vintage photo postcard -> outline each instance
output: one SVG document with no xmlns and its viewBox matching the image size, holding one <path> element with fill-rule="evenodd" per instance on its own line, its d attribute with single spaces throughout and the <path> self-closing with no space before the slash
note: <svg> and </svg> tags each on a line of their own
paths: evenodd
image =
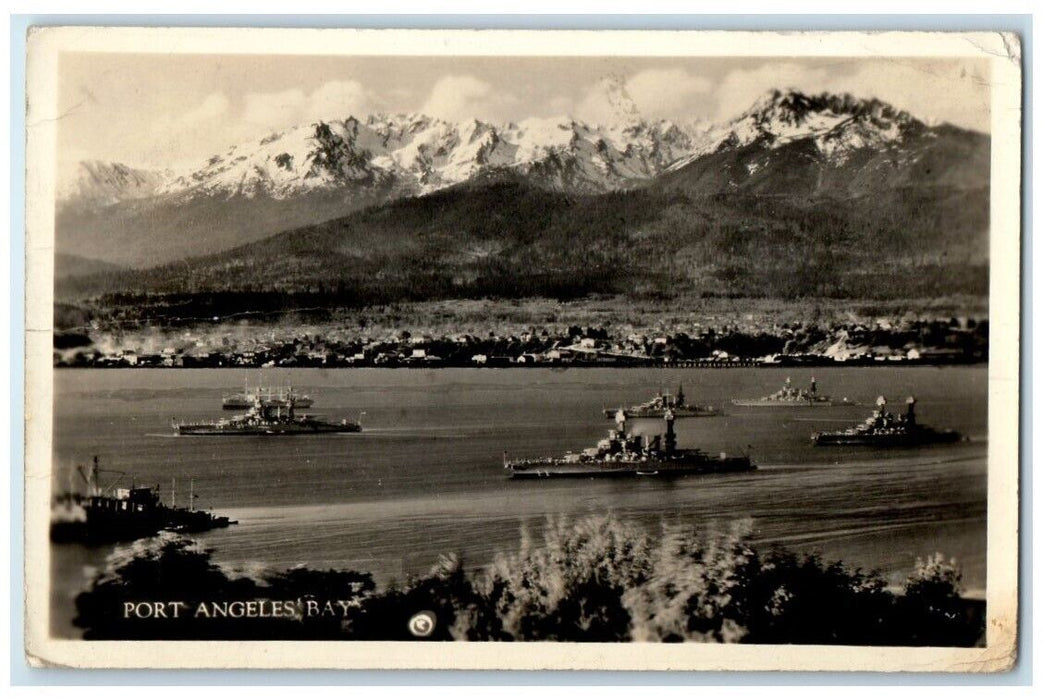
<svg viewBox="0 0 1043 700">
<path fill-rule="evenodd" d="M 636 669 L 1006 671 L 1017 658 L 1021 45 L 1017 34 L 314 30 L 55 27 L 28 35 L 25 498 L 26 654 L 33 665 L 123 668 Z"/>
</svg>

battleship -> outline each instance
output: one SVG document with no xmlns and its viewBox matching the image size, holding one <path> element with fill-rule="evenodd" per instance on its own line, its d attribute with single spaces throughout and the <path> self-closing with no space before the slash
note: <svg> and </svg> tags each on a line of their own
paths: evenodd
<svg viewBox="0 0 1043 700">
<path fill-rule="evenodd" d="M 952 443 L 960 440 L 962 436 L 958 432 L 950 430 L 936 430 L 917 423 L 914 409 L 916 401 L 914 397 L 909 397 L 906 402 L 907 408 L 905 414 L 897 416 L 886 411 L 886 399 L 882 396 L 876 400 L 876 410 L 862 423 L 847 429 L 837 431 L 821 432 L 812 435 L 812 442 L 818 446 L 832 446 L 861 445 L 885 447 L 900 446 L 917 446 L 936 443 Z"/>
<path fill-rule="evenodd" d="M 625 477 L 638 476 L 669 477 L 697 474 L 752 471 L 756 468 L 748 456 L 711 455 L 697 449 L 679 449 L 676 444 L 673 413 L 668 408 L 663 415 L 666 425 L 666 433 L 653 436 L 635 436 L 626 432 L 625 418 L 617 422 L 617 428 L 595 446 L 578 453 L 568 452 L 563 457 L 510 460 L 504 454 L 504 467 L 511 479 L 566 477 Z"/>
<path fill-rule="evenodd" d="M 682 385 L 674 395 L 659 393 L 652 399 L 644 403 L 626 408 L 621 407 L 603 410 L 605 417 L 618 420 L 620 415 L 627 419 L 640 418 L 662 418 L 668 410 L 677 418 L 696 417 L 709 417 L 718 415 L 719 411 L 712 406 L 687 405 Z"/>
<path fill-rule="evenodd" d="M 224 516 L 217 516 L 208 511 L 195 509 L 194 487 L 190 489 L 188 507 L 177 507 L 176 502 L 176 483 L 172 483 L 172 502 L 169 506 L 163 503 L 159 495 L 159 487 L 143 487 L 115 488 L 125 473 L 100 468 L 96 455 L 88 472 L 80 465 L 76 471 L 87 485 L 87 495 L 70 491 L 56 497 L 53 504 L 50 534 L 52 541 L 97 544 L 132 540 L 153 536 L 162 531 L 196 533 L 229 526 L 238 523 Z M 101 473 L 119 474 L 117 480 L 105 487 L 101 485 Z"/>
<path fill-rule="evenodd" d="M 360 422 L 344 419 L 339 422 L 330 422 L 311 415 L 300 415 L 296 413 L 296 403 L 291 397 L 286 406 L 270 404 L 258 397 L 248 412 L 244 414 L 214 421 L 192 422 L 183 422 L 173 419 L 171 424 L 178 435 L 211 436 L 244 436 L 305 435 L 337 433 L 356 433 L 362 430 Z"/>
<path fill-rule="evenodd" d="M 246 410 L 251 408 L 259 401 L 266 405 L 275 407 L 288 408 L 292 402 L 296 408 L 310 408 L 313 404 L 312 398 L 308 395 L 299 393 L 291 386 L 284 388 L 275 388 L 258 386 L 252 389 L 245 384 L 242 392 L 224 395 L 222 399 L 222 407 L 226 410 Z"/>
<path fill-rule="evenodd" d="M 732 403 L 737 406 L 752 407 L 818 406 L 853 405 L 847 398 L 836 400 L 826 395 L 822 395 L 817 392 L 817 386 L 815 378 L 811 378 L 809 387 L 805 389 L 798 389 L 792 386 L 791 378 L 787 376 L 784 386 L 778 391 L 763 397 L 755 399 L 733 399 Z"/>
</svg>

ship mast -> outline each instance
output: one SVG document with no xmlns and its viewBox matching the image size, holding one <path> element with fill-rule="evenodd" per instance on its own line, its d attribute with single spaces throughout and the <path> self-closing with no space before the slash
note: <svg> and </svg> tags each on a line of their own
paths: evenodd
<svg viewBox="0 0 1043 700">
<path fill-rule="evenodd" d="M 92 496 L 100 496 L 101 492 L 99 484 L 99 471 L 100 473 L 98 456 L 94 455 L 90 472 L 89 489 Z"/>
<path fill-rule="evenodd" d="M 668 409 L 664 414 L 664 419 L 666 423 L 666 431 L 664 439 L 664 451 L 667 453 L 673 453 L 676 447 L 676 434 L 674 430 L 674 415 L 672 411 Z"/>
</svg>

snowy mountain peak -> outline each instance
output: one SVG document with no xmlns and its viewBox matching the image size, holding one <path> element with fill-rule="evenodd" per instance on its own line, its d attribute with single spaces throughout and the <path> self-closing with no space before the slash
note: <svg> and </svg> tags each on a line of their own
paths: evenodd
<svg viewBox="0 0 1043 700">
<path fill-rule="evenodd" d="M 910 129 L 927 128 L 911 116 L 879 100 L 829 94 L 810 95 L 794 90 L 771 90 L 737 118 L 721 126 L 642 119 L 620 76 L 607 76 L 601 83 L 613 116 L 604 124 L 590 124 L 570 117 L 528 118 L 515 123 L 495 124 L 476 119 L 452 122 L 419 113 L 382 113 L 358 115 L 298 125 L 210 156 L 200 166 L 177 174 L 138 170 L 116 163 L 83 162 L 60 191 L 62 200 L 106 205 L 156 195 L 181 199 L 259 197 L 281 200 L 317 191 L 395 195 L 426 193 L 467 181 L 487 171 L 510 170 L 526 176 L 539 186 L 575 191 L 601 192 L 628 187 L 712 152 L 741 148 L 755 144 L 771 150 L 798 139 L 811 138 L 822 155 L 839 163 L 855 150 L 899 142 Z"/>
<path fill-rule="evenodd" d="M 765 124 L 780 124 L 795 126 L 805 123 L 817 115 L 828 115 L 902 124 L 911 124 L 917 122 L 909 114 L 875 98 L 859 99 L 847 93 L 841 94 L 825 93 L 810 95 L 793 89 L 785 90 L 772 89 L 763 95 L 739 119 L 749 118 Z"/>
<path fill-rule="evenodd" d="M 117 202 L 144 198 L 152 195 L 158 187 L 171 176 L 169 172 L 149 170 L 134 168 L 119 162 L 105 162 L 97 160 L 80 161 L 73 170 L 64 174 L 65 176 L 58 184 L 58 200 L 65 202 L 77 202 L 98 206 L 113 204 Z"/>
<path fill-rule="evenodd" d="M 925 129 L 925 125 L 905 112 L 877 99 L 860 99 L 848 94 L 823 93 L 812 96 L 794 89 L 781 90 L 773 89 L 764 94 L 747 110 L 727 124 L 711 129 L 691 155 L 671 165 L 670 170 L 676 170 L 708 153 L 727 151 L 756 145 L 771 150 L 802 139 L 811 139 L 819 153 L 834 165 L 843 164 L 854 151 L 869 147 L 880 148 L 899 143 L 911 133 Z"/>
</svg>

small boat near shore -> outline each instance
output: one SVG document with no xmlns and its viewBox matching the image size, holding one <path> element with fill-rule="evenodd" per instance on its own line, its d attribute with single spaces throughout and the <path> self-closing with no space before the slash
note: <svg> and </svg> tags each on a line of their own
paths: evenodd
<svg viewBox="0 0 1043 700">
<path fill-rule="evenodd" d="M 163 504 L 159 494 L 159 487 L 144 487 L 116 488 L 118 479 L 107 487 L 101 485 L 100 474 L 113 471 L 100 469 L 96 455 L 89 471 L 77 466 L 77 472 L 87 485 L 87 495 L 70 491 L 56 497 L 52 506 L 50 537 L 54 542 L 77 542 L 93 544 L 127 541 L 153 536 L 163 531 L 197 533 L 238 524 L 227 517 L 215 515 L 209 511 L 196 509 L 194 487 L 190 487 L 188 507 L 177 507 L 176 502 L 176 484 L 172 483 L 172 505 Z M 124 472 L 113 472 L 123 477 Z"/>
</svg>

